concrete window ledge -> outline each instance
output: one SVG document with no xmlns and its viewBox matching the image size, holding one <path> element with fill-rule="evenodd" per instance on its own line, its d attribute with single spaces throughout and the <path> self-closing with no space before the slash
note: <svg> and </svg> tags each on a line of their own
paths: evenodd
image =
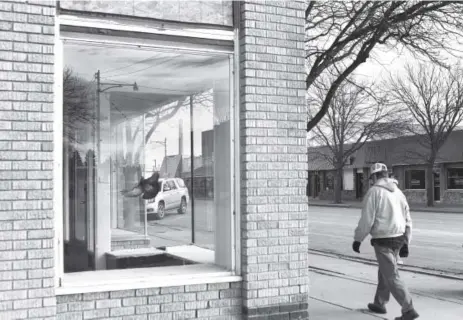
<svg viewBox="0 0 463 320">
<path fill-rule="evenodd" d="M 82 272 L 71 274 L 66 274 L 63 278 L 61 287 L 56 288 L 56 295 L 64 295 L 84 293 L 114 291 L 136 289 L 168 287 L 199 284 L 222 283 L 241 282 L 242 278 L 233 274 L 233 272 L 227 271 L 217 266 L 202 264 L 168 267 L 128 269 L 120 270 L 109 270 Z"/>
<path fill-rule="evenodd" d="M 56 295 L 64 295 L 95 292 L 116 291 L 123 290 L 166 287 L 212 283 L 224 283 L 239 282 L 243 279 L 233 273 L 213 264 L 214 258 L 214 251 L 191 245 L 186 245 L 166 248 L 166 252 L 171 255 L 196 262 L 197 264 L 181 266 L 142 268 L 114 270 L 89 271 L 85 272 L 69 273 L 63 275 L 60 287 L 56 288 Z"/>
</svg>

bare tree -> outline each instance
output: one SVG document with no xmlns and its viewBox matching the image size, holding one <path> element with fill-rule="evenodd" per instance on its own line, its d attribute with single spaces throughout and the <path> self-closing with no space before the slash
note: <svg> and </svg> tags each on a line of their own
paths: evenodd
<svg viewBox="0 0 463 320">
<path fill-rule="evenodd" d="M 332 100 L 326 115 L 313 129 L 311 139 L 318 144 L 325 145 L 328 149 L 328 153 L 318 152 L 320 156 L 334 167 L 336 173 L 334 187 L 334 200 L 337 204 L 342 202 L 342 183 L 343 169 L 353 155 L 368 141 L 372 139 L 393 135 L 401 131 L 398 109 L 392 106 L 386 107 L 383 99 L 375 100 L 366 90 L 367 86 L 353 84 L 346 82 L 340 86 Z M 309 110 L 318 107 L 323 101 L 331 83 L 330 79 L 326 79 L 324 86 L 319 86 L 309 98 Z"/>
<path fill-rule="evenodd" d="M 375 50 L 381 47 L 403 49 L 407 50 L 419 58 L 425 58 L 437 64 L 445 64 L 441 54 L 443 50 L 450 53 L 455 54 L 453 43 L 458 42 L 463 32 L 463 2 L 455 1 L 354 1 L 309 1 L 306 11 L 306 42 L 308 73 L 306 80 L 306 86 L 309 91 L 322 74 L 331 74 L 335 76 L 321 103 L 319 111 L 310 118 L 307 125 L 307 131 L 311 131 L 328 111 L 332 100 L 341 84 L 363 63 L 374 57 Z"/>
<path fill-rule="evenodd" d="M 417 67 L 407 66 L 405 77 L 390 80 L 391 94 L 397 102 L 407 108 L 413 120 L 408 127 L 409 131 L 415 135 L 424 152 L 420 152 L 418 148 L 414 152 L 419 159 L 424 159 L 427 167 L 426 174 L 427 205 L 432 207 L 434 203 L 433 184 L 433 169 L 440 150 L 452 132 L 463 120 L 463 70 L 459 68 L 446 69 L 435 65 L 427 65 L 421 64 Z M 409 149 L 408 154 L 412 154 Z"/>
</svg>

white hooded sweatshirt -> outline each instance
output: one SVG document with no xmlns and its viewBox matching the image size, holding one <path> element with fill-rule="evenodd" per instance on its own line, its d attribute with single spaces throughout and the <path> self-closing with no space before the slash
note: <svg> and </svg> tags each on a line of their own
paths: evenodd
<svg viewBox="0 0 463 320">
<path fill-rule="evenodd" d="M 411 239 L 412 222 L 408 203 L 405 196 L 401 190 L 397 187 L 395 179 L 383 178 L 378 180 L 376 184 L 369 189 L 364 199 L 361 217 L 355 232 L 354 240 L 362 242 L 370 233 L 373 239 L 380 238 L 386 238 L 397 237 L 405 234 L 406 228 L 409 226 L 408 243 Z"/>
</svg>

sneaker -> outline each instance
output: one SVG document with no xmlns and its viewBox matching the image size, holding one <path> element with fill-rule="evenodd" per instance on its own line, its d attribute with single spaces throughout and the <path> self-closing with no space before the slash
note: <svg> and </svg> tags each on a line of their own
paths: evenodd
<svg viewBox="0 0 463 320">
<path fill-rule="evenodd" d="M 413 309 L 405 313 L 400 317 L 396 317 L 395 320 L 413 320 L 418 318 L 419 316 L 419 314 Z"/>
<path fill-rule="evenodd" d="M 378 305 L 373 303 L 369 303 L 368 305 L 368 309 L 373 312 L 376 313 L 382 314 L 386 314 L 387 312 L 386 308 L 383 306 Z"/>
</svg>

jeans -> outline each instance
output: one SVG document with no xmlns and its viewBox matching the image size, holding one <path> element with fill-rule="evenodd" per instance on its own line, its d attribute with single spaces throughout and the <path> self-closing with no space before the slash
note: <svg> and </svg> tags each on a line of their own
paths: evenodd
<svg viewBox="0 0 463 320">
<path fill-rule="evenodd" d="M 391 293 L 402 308 L 402 314 L 414 309 L 411 296 L 405 284 L 402 280 L 399 275 L 397 264 L 399 250 L 389 248 L 375 244 L 374 246 L 375 252 L 379 267 L 378 276 L 378 283 L 374 301 L 375 304 L 383 307 L 388 303 Z"/>
</svg>

